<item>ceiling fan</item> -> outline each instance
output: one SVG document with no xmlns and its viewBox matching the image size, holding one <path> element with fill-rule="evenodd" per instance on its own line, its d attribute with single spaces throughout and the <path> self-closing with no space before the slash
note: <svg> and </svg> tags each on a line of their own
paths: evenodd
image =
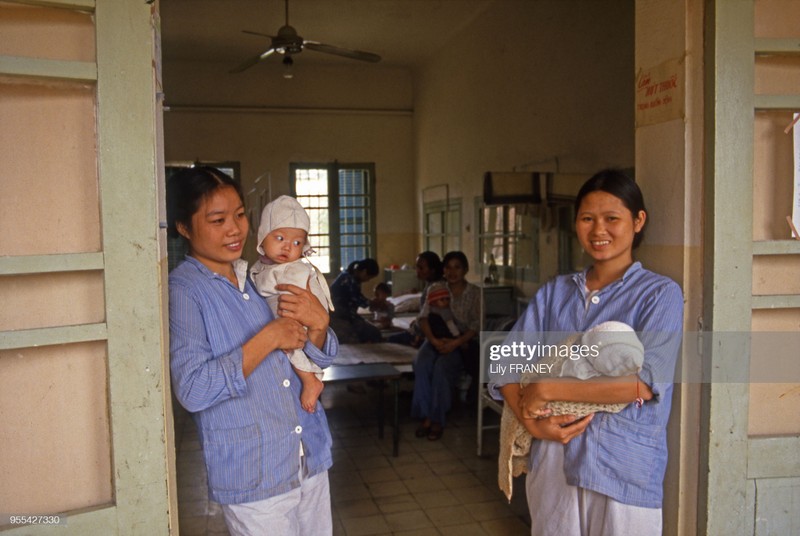
<svg viewBox="0 0 800 536">
<path fill-rule="evenodd" d="M 278 31 L 277 36 L 272 36 L 256 32 L 244 30 L 244 33 L 270 38 L 270 46 L 267 50 L 248 59 L 229 72 L 234 73 L 239 73 L 262 61 L 274 53 L 278 53 L 284 55 L 283 62 L 288 68 L 293 64 L 292 55 L 300 53 L 305 49 L 341 56 L 362 61 L 375 62 L 380 61 L 381 57 L 373 53 L 356 50 L 347 49 L 304 39 L 297 32 L 289 23 L 288 0 L 285 0 L 285 23 Z"/>
</svg>

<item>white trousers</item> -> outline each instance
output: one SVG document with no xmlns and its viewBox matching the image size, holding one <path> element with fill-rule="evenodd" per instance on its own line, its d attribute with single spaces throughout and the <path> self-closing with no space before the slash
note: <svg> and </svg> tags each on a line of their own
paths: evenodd
<svg viewBox="0 0 800 536">
<path fill-rule="evenodd" d="M 605 495 L 589 490 L 566 484 L 563 468 L 563 445 L 546 440 L 540 448 L 544 448 L 541 464 L 529 472 L 526 478 L 526 490 L 532 523 L 531 536 L 618 536 L 635 535 L 660 536 L 662 532 L 662 510 L 658 508 L 646 508 L 623 504 Z"/>
<path fill-rule="evenodd" d="M 222 505 L 225 521 L 231 536 L 262 536 L 266 535 L 287 536 L 330 536 L 332 532 L 332 515 L 328 471 L 323 472 L 308 479 L 305 475 L 305 463 L 301 463 L 300 476 L 301 486 L 279 496 L 255 502 L 226 505 Z"/>
</svg>

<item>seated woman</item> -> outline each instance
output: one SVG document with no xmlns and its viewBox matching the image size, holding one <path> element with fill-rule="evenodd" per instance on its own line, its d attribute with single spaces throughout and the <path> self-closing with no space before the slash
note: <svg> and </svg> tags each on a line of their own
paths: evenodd
<svg viewBox="0 0 800 536">
<path fill-rule="evenodd" d="M 426 297 L 429 287 L 434 283 L 442 281 L 443 275 L 443 264 L 438 254 L 432 251 L 425 251 L 418 254 L 415 264 L 416 275 L 418 280 L 424 282 L 424 286 L 421 292 L 419 305 L 421 310 L 426 302 Z M 387 338 L 387 342 L 407 345 L 418 347 L 423 343 L 424 336 L 416 320 L 411 323 L 408 330 L 392 335 Z"/>
<path fill-rule="evenodd" d="M 361 285 L 377 276 L 379 272 L 378 262 L 370 257 L 362 260 L 352 262 L 345 271 L 341 272 L 331 285 L 330 292 L 334 308 L 330 315 L 330 326 L 336 334 L 340 343 L 356 343 L 381 342 L 381 337 L 380 329 L 370 323 L 358 314 L 359 307 L 369 307 L 371 301 L 361 292 Z"/>
<path fill-rule="evenodd" d="M 445 417 L 452 404 L 453 389 L 466 365 L 468 370 L 472 368 L 472 356 L 477 356 L 476 338 L 480 328 L 480 291 L 478 287 L 467 282 L 465 278 L 469 268 L 468 260 L 462 251 L 453 251 L 444 256 L 444 277 L 451 297 L 450 307 L 460 334 L 451 338 L 438 338 L 432 331 L 427 318 L 430 313 L 430 308 L 427 302 L 420 313 L 419 320 L 420 327 L 427 339 L 420 348 L 414 362 L 415 382 L 411 410 L 412 416 L 422 420 L 416 432 L 416 437 L 425 437 L 433 441 L 441 438 L 445 424 Z"/>
<path fill-rule="evenodd" d="M 417 279 L 424 282 L 424 286 L 421 293 L 420 304 L 421 308 L 426 302 L 426 294 L 430 285 L 436 282 L 442 281 L 443 277 L 443 263 L 439 256 L 434 251 L 425 251 L 418 254 L 415 264 Z"/>
</svg>

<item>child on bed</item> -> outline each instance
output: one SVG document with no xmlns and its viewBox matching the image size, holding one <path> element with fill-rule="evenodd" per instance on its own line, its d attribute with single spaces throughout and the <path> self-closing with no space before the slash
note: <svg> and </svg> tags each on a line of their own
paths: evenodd
<svg viewBox="0 0 800 536">
<path fill-rule="evenodd" d="M 279 284 L 293 284 L 302 288 L 309 288 L 323 306 L 329 311 L 333 308 L 327 283 L 318 269 L 304 257 L 312 252 L 307 240 L 310 223 L 309 216 L 296 199 L 288 196 L 281 196 L 264 207 L 258 231 L 258 251 L 260 257 L 250 270 L 250 275 L 260 295 L 264 297 L 274 314 L 278 316 L 278 302 L 281 292 L 274 287 Z M 298 349 L 289 353 L 289 359 L 303 385 L 301 393 L 301 405 L 307 412 L 313 412 L 323 388 L 322 379 L 322 370 L 308 358 L 302 350 Z"/>
<path fill-rule="evenodd" d="M 381 282 L 376 285 L 374 289 L 374 296 L 370 303 L 369 309 L 373 314 L 373 323 L 382 329 L 387 329 L 391 327 L 393 319 L 395 315 L 395 307 L 388 299 L 391 295 L 391 288 L 386 282 Z"/>
</svg>

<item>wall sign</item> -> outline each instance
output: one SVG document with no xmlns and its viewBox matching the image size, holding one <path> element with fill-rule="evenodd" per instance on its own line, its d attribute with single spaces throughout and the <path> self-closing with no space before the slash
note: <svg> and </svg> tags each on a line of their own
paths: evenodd
<svg viewBox="0 0 800 536">
<path fill-rule="evenodd" d="M 635 125 L 639 127 L 684 118 L 684 85 L 685 81 L 684 68 L 684 58 L 668 60 L 656 66 L 646 69 L 640 69 L 636 76 L 635 107 Z"/>
</svg>

